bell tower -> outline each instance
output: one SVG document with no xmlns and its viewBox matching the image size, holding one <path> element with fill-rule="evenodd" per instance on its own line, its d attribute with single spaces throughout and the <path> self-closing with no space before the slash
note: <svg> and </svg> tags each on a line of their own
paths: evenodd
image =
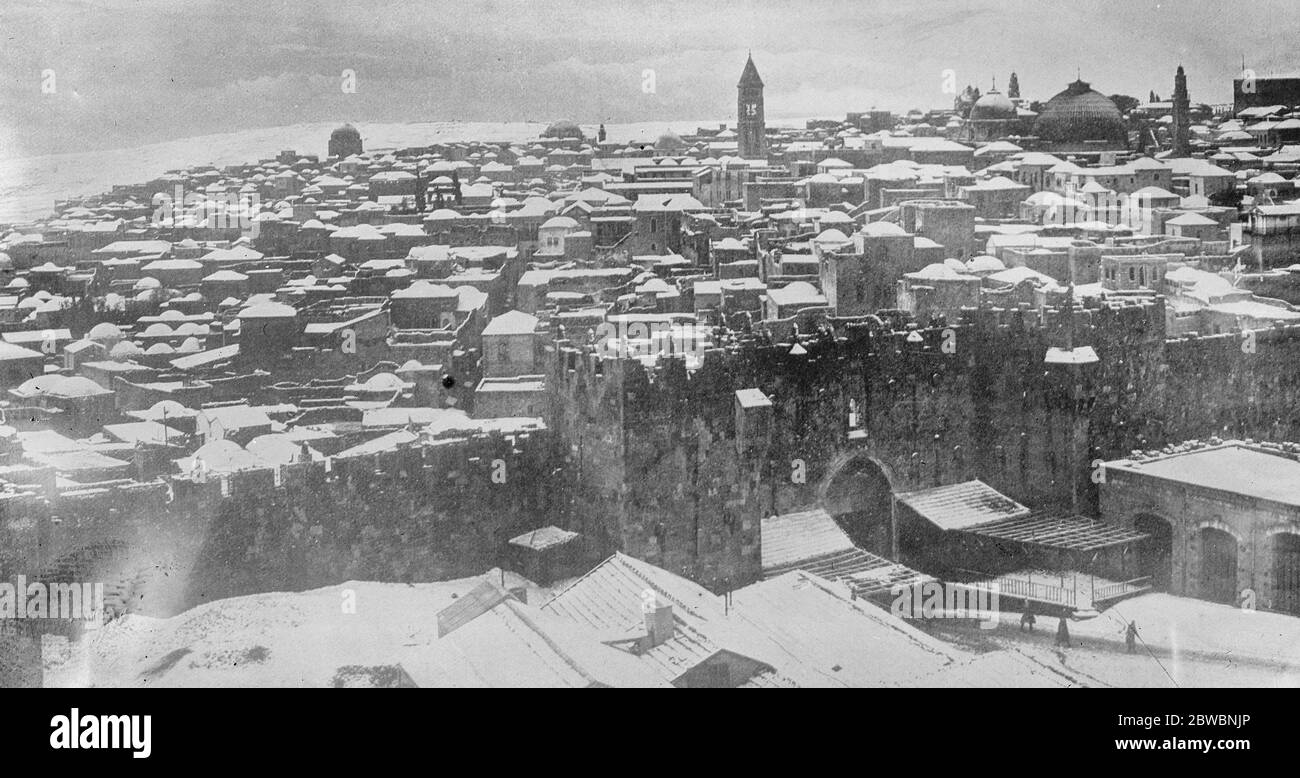
<svg viewBox="0 0 1300 778">
<path fill-rule="evenodd" d="M 1188 157 L 1191 153 L 1190 144 L 1190 101 L 1186 75 L 1183 67 L 1180 63 L 1177 69 L 1175 79 L 1175 88 L 1173 100 L 1172 156 L 1176 158 Z"/>
<path fill-rule="evenodd" d="M 765 132 L 764 103 L 763 92 L 764 85 L 759 75 L 751 55 L 748 59 L 738 84 L 737 126 L 739 157 L 746 159 L 767 160 L 767 151 Z"/>
</svg>

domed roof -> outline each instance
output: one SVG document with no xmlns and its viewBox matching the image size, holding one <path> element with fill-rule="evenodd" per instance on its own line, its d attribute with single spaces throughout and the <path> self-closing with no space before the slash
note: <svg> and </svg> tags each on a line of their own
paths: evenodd
<svg viewBox="0 0 1300 778">
<path fill-rule="evenodd" d="M 541 225 L 539 229 L 576 229 L 580 226 L 577 221 L 570 217 L 564 216 L 554 216 Z"/>
<path fill-rule="evenodd" d="M 829 228 L 820 233 L 814 240 L 815 243 L 824 244 L 839 244 L 848 243 L 850 239 L 841 231 L 833 228 Z"/>
<path fill-rule="evenodd" d="M 972 107 L 969 116 L 970 121 L 1009 120 L 1017 119 L 1017 112 L 1015 106 L 1006 96 L 994 89 L 983 95 Z"/>
<path fill-rule="evenodd" d="M 901 226 L 891 222 L 878 221 L 865 224 L 861 231 L 865 235 L 874 237 L 895 236 L 901 236 L 907 234 Z"/>
<path fill-rule="evenodd" d="M 1055 144 L 1081 144 L 1086 141 L 1103 141 L 1122 146 L 1127 144 L 1127 133 L 1121 113 L 1113 101 L 1104 95 L 1092 89 L 1087 82 L 1078 79 L 1046 103 L 1035 124 L 1034 133 L 1044 141 Z"/>
<path fill-rule="evenodd" d="M 247 445 L 246 450 L 255 455 L 261 460 L 274 464 L 292 464 L 303 460 L 304 454 L 302 444 L 291 436 L 283 433 L 273 433 L 255 437 Z M 308 449 L 308 455 L 312 459 L 317 459 L 321 456 L 316 452 Z"/>
<path fill-rule="evenodd" d="M 24 382 L 18 387 L 17 391 L 23 394 L 29 395 L 36 394 L 43 394 L 49 391 L 65 378 L 57 374 L 46 374 L 31 378 Z"/>
<path fill-rule="evenodd" d="M 114 345 L 109 354 L 111 359 L 118 360 L 141 355 L 143 350 L 132 342 L 124 340 Z"/>
<path fill-rule="evenodd" d="M 970 259 L 966 264 L 966 269 L 970 272 L 980 273 L 981 272 L 996 272 L 1007 269 L 1002 261 L 995 257 L 990 255 L 978 255 Z"/>
<path fill-rule="evenodd" d="M 360 134 L 358 130 L 350 124 L 346 123 L 345 124 L 333 130 L 330 136 L 331 140 L 352 139 L 360 140 Z"/>
<path fill-rule="evenodd" d="M 178 402 L 173 400 L 160 400 L 151 406 L 148 410 L 149 414 L 153 416 L 178 418 L 192 415 L 192 412 Z"/>
<path fill-rule="evenodd" d="M 542 133 L 542 137 L 555 138 L 573 138 L 581 140 L 585 137 L 580 127 L 576 124 L 570 121 L 558 121 L 548 126 Z"/>
<path fill-rule="evenodd" d="M 960 278 L 960 274 L 951 267 L 943 263 L 933 263 L 926 266 L 916 273 L 906 274 L 909 276 L 920 279 L 931 280 L 941 280 L 956 279 Z"/>
<path fill-rule="evenodd" d="M 93 341 L 112 340 L 120 340 L 123 336 L 122 332 L 118 326 L 108 322 L 102 322 L 92 327 L 87 334 L 86 338 Z"/>
</svg>

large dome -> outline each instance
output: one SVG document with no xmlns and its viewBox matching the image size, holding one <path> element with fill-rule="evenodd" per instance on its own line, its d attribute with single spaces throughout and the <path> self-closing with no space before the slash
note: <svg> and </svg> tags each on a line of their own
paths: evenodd
<svg viewBox="0 0 1300 778">
<path fill-rule="evenodd" d="M 363 153 L 362 139 L 358 130 L 350 124 L 345 124 L 332 131 L 328 144 L 328 154 L 332 157 L 347 157 Z"/>
<path fill-rule="evenodd" d="M 548 126 L 542 133 L 542 137 L 555 138 L 572 138 L 581 140 L 585 137 L 580 127 L 575 123 L 568 121 L 558 121 Z"/>
<path fill-rule="evenodd" d="M 360 141 L 360 134 L 358 130 L 350 124 L 345 124 L 332 131 L 330 138 L 332 140 L 353 140 Z"/>
<path fill-rule="evenodd" d="M 970 121 L 1007 120 L 1014 120 L 1018 118 L 1016 108 L 1009 98 L 996 90 L 991 90 L 977 101 L 972 108 L 969 115 Z"/>
<path fill-rule="evenodd" d="M 1112 100 L 1091 88 L 1087 82 L 1077 80 L 1046 103 L 1035 124 L 1034 133 L 1046 142 L 1058 146 L 1083 146 L 1086 141 L 1099 141 L 1111 146 L 1125 147 L 1127 143 L 1127 133 L 1121 113 Z"/>
</svg>

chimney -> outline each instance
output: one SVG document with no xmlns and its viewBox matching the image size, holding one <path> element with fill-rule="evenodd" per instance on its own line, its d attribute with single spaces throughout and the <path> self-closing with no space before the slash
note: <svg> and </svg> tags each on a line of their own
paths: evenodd
<svg viewBox="0 0 1300 778">
<path fill-rule="evenodd" d="M 643 611 L 648 642 L 648 649 L 662 644 L 673 636 L 675 627 L 672 605 L 661 603 L 657 599 L 643 606 Z"/>
</svg>

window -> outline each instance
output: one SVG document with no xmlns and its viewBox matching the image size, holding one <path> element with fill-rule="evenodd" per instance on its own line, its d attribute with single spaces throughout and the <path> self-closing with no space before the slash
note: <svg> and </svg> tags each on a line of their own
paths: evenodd
<svg viewBox="0 0 1300 778">
<path fill-rule="evenodd" d="M 1129 266 L 1128 271 L 1129 281 L 1131 282 L 1135 280 L 1135 268 Z"/>
</svg>

